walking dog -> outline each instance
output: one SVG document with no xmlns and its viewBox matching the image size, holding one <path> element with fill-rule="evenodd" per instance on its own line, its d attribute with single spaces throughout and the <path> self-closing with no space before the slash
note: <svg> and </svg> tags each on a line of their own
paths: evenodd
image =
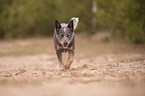
<svg viewBox="0 0 145 96">
<path fill-rule="evenodd" d="M 55 25 L 54 36 L 54 45 L 56 52 L 59 62 L 61 70 L 65 70 L 69 68 L 70 68 L 70 67 L 72 63 L 74 58 L 75 48 L 75 39 L 74 30 L 76 29 L 78 22 L 78 18 L 74 18 L 74 16 L 69 22 L 68 24 L 64 23 L 60 24 L 56 19 Z M 68 59 L 66 63 L 65 65 L 62 58 L 62 53 L 64 52 L 68 52 Z"/>
</svg>

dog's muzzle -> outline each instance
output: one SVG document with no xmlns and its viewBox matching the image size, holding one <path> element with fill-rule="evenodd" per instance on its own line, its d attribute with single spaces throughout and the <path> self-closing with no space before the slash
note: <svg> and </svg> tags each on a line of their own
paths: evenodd
<svg viewBox="0 0 145 96">
<path fill-rule="evenodd" d="M 65 41 L 63 44 L 63 48 L 66 49 L 68 48 L 68 42 Z"/>
</svg>

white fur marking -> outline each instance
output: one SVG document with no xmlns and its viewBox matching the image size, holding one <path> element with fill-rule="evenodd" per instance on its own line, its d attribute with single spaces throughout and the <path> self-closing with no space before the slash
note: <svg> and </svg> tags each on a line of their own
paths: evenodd
<svg viewBox="0 0 145 96">
<path fill-rule="evenodd" d="M 64 31 L 66 31 L 66 28 L 64 28 Z"/>
</svg>

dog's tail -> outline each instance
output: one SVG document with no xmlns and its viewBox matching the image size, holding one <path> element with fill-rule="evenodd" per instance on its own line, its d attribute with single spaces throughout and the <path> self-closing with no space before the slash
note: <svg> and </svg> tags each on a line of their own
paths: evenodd
<svg viewBox="0 0 145 96">
<path fill-rule="evenodd" d="M 74 26 L 74 30 L 75 30 L 77 26 L 79 21 L 79 17 L 75 17 L 71 18 L 71 20 L 69 22 L 72 20 L 73 20 Z"/>
</svg>

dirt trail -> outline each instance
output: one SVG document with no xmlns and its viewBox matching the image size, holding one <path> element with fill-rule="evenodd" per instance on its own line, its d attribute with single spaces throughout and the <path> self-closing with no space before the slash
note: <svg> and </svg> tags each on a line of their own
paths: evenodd
<svg viewBox="0 0 145 96">
<path fill-rule="evenodd" d="M 145 45 L 137 45 L 111 41 L 108 43 L 104 43 L 100 41 L 92 39 L 84 39 L 84 37 L 78 36 L 76 39 L 77 44 L 76 45 L 76 50 L 75 59 L 72 65 L 70 70 L 65 71 L 59 71 L 59 66 L 53 46 L 53 42 L 52 38 L 40 38 L 21 40 L 4 41 L 0 41 L 0 96 L 145 96 Z"/>
</svg>

